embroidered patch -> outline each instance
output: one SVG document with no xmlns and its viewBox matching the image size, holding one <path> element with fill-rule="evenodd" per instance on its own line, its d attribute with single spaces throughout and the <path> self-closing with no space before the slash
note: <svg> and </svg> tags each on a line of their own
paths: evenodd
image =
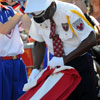
<svg viewBox="0 0 100 100">
<path fill-rule="evenodd" d="M 69 26 L 68 23 L 62 23 L 62 26 L 65 31 L 68 31 L 69 30 Z"/>
<path fill-rule="evenodd" d="M 79 19 L 75 21 L 72 25 L 73 27 L 79 31 L 82 31 L 84 28 L 84 24 L 81 18 L 79 18 Z"/>
</svg>

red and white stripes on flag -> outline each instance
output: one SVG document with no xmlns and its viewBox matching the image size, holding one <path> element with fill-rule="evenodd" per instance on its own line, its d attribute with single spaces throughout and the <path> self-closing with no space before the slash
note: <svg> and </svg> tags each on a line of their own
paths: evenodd
<svg viewBox="0 0 100 100">
<path fill-rule="evenodd" d="M 40 73 L 36 78 L 34 81 L 35 82 L 28 83 L 24 85 L 24 91 L 27 91 L 23 96 L 18 99 L 19 100 L 66 100 L 68 97 L 70 95 L 80 82 L 81 78 L 77 71 L 73 68 L 69 66 L 62 66 L 62 67 L 54 69 L 50 69 L 50 67 L 48 67 L 40 72 Z"/>
</svg>

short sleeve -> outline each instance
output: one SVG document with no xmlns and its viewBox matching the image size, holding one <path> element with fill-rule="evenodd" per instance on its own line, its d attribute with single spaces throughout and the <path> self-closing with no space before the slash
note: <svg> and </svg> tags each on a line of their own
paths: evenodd
<svg viewBox="0 0 100 100">
<path fill-rule="evenodd" d="M 14 12 L 12 8 L 10 7 L 9 7 L 2 9 L 1 7 L 0 10 L 0 22 L 3 23 L 8 22 L 6 21 L 10 20 L 10 18 L 14 16 Z"/>
<path fill-rule="evenodd" d="M 42 37 L 39 33 L 39 31 L 38 24 L 37 26 L 32 18 L 31 21 L 32 19 L 32 23 L 30 29 L 29 34 L 33 39 L 37 41 L 42 42 L 44 41 Z"/>
<path fill-rule="evenodd" d="M 89 25 L 88 24 L 86 21 L 85 19 L 84 21 L 84 17 L 86 19 L 84 15 L 80 9 L 78 8 L 74 10 L 76 10 L 79 14 L 79 15 L 77 13 L 73 13 L 72 11 L 72 15 L 70 20 L 71 22 L 71 24 L 74 30 L 77 35 L 77 37 L 78 37 L 80 41 L 82 41 L 87 38 L 92 31 L 94 31 L 94 29 Z M 82 16 L 79 16 L 80 14 Z"/>
</svg>

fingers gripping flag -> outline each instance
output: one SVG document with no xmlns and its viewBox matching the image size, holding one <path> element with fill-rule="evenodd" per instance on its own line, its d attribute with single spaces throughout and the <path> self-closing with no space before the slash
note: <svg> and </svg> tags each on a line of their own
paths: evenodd
<svg viewBox="0 0 100 100">
<path fill-rule="evenodd" d="M 74 90 L 80 82 L 81 78 L 77 71 L 71 67 L 69 66 L 62 66 L 62 67 L 54 69 L 50 69 L 50 67 L 48 67 L 42 71 L 40 73 L 34 81 L 35 82 L 25 84 L 24 89 L 26 91 L 27 91 L 23 96 L 18 99 L 19 100 L 64 100 L 68 98 L 68 97 Z"/>
</svg>

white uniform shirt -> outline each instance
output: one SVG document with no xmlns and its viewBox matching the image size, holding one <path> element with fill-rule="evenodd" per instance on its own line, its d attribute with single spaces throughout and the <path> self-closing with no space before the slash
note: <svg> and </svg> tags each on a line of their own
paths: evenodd
<svg viewBox="0 0 100 100">
<path fill-rule="evenodd" d="M 56 1 L 57 5 L 57 9 L 53 18 L 56 24 L 56 31 L 57 33 L 60 37 L 63 42 L 63 44 L 65 55 L 67 55 L 78 47 L 82 41 L 88 37 L 91 31 L 94 31 L 87 23 L 76 14 L 75 14 L 70 11 L 71 9 L 75 10 L 79 12 L 83 15 L 82 11 L 76 6 L 71 4 L 62 2 L 60 1 Z M 32 22 L 32 23 L 29 34 L 30 34 L 31 37 L 37 41 L 41 42 L 45 41 L 48 46 L 49 51 L 53 54 L 54 54 L 53 49 L 52 39 L 49 38 L 50 32 L 50 20 L 47 20 L 41 24 L 36 23 L 33 19 Z M 76 37 L 72 32 L 72 31 L 69 27 L 66 17 L 67 16 L 69 16 L 70 23 L 74 30 L 77 35 Z"/>
<path fill-rule="evenodd" d="M 24 51 L 23 47 L 24 49 L 23 43 L 20 36 L 18 25 L 16 25 L 14 29 L 12 29 L 10 33 L 6 35 L 1 34 L 0 37 L 0 56 L 12 56 L 20 54 L 22 54 Z M 11 16 L 15 15 L 14 14 L 13 10 L 10 8 L 9 7 L 10 10 L 1 11 L 3 10 L 1 8 L 0 11 L 0 19 L 1 23 L 4 23 L 11 18 Z"/>
</svg>

